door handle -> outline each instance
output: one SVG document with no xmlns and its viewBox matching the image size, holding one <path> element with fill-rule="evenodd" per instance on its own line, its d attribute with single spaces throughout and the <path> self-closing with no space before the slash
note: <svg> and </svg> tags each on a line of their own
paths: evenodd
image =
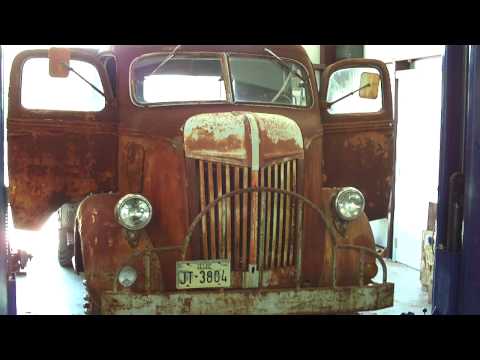
<svg viewBox="0 0 480 360">
<path fill-rule="evenodd" d="M 448 219 L 447 226 L 447 244 L 446 242 L 447 251 L 454 252 L 460 251 L 462 244 L 462 231 L 463 216 L 464 194 L 464 173 L 456 172 L 450 176 L 449 183 Z"/>
</svg>

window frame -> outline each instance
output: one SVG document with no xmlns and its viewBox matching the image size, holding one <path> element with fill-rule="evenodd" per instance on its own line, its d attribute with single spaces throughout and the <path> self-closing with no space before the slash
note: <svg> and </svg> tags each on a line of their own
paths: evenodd
<svg viewBox="0 0 480 360">
<path fill-rule="evenodd" d="M 388 70 L 385 64 L 379 60 L 367 59 L 346 59 L 338 61 L 328 66 L 324 71 L 322 75 L 322 81 L 320 93 L 320 97 L 326 104 L 327 93 L 331 75 L 336 71 L 349 68 L 362 68 L 367 67 L 374 68 L 379 71 L 382 85 L 382 108 L 377 112 L 354 113 L 332 114 L 329 113 L 326 108 L 321 110 L 322 116 L 322 121 L 327 122 L 336 121 L 341 118 L 342 121 L 364 121 L 366 117 L 371 121 L 377 120 L 381 121 L 386 117 L 393 116 L 392 101 L 390 91 L 390 81 L 387 82 L 385 76 L 388 76 Z M 329 75 L 328 79 L 325 75 Z"/>
<path fill-rule="evenodd" d="M 118 96 L 117 92 L 117 88 L 119 76 L 118 69 L 118 61 L 117 56 L 113 53 L 109 51 L 105 52 L 102 52 L 98 54 L 99 59 L 104 68 L 106 73 L 108 77 L 110 88 L 111 88 L 113 97 L 115 98 Z M 111 78 L 107 68 L 107 64 L 106 64 L 108 60 L 113 60 L 115 65 L 115 83 L 111 83 Z"/>
<path fill-rule="evenodd" d="M 385 112 L 385 87 L 384 76 L 381 68 L 373 64 L 368 65 L 364 64 L 358 65 L 356 64 L 351 66 L 341 67 L 331 72 L 327 82 L 325 95 L 325 99 L 329 98 L 328 97 L 328 91 L 330 83 L 330 80 L 333 75 L 334 74 L 339 71 L 358 68 L 370 68 L 375 69 L 380 77 L 381 95 L 382 95 L 381 100 L 381 107 L 378 111 L 372 112 L 358 112 L 336 113 L 330 113 L 328 109 L 324 110 L 328 113 L 329 117 L 358 115 L 359 116 L 370 116 L 379 114 Z"/>
<path fill-rule="evenodd" d="M 270 107 L 291 108 L 296 109 L 307 110 L 311 110 L 315 106 L 316 100 L 318 93 L 314 91 L 312 81 L 308 70 L 303 63 L 297 60 L 281 56 L 278 57 L 287 62 L 291 62 L 299 66 L 303 70 L 305 75 L 307 76 L 308 88 L 310 92 L 310 104 L 305 106 L 289 105 L 277 103 L 236 101 L 234 97 L 233 86 L 233 77 L 231 72 L 230 63 L 230 57 L 240 57 L 258 59 L 265 59 L 274 62 L 276 60 L 269 55 L 252 54 L 233 52 L 227 52 L 226 56 L 228 60 L 229 67 L 229 71 L 228 75 L 230 79 L 230 85 L 232 89 L 232 99 L 234 104 L 241 105 L 248 105 Z"/>
<path fill-rule="evenodd" d="M 158 56 L 167 56 L 171 53 L 166 51 L 162 51 L 160 52 L 155 52 L 141 55 L 132 60 L 129 67 L 129 74 L 128 78 L 129 84 L 129 96 L 132 103 L 136 106 L 142 108 L 161 107 L 170 106 L 187 105 L 210 104 L 227 104 L 231 103 L 232 95 L 230 83 L 229 79 L 224 79 L 226 99 L 224 100 L 213 101 L 209 100 L 201 101 L 180 101 L 166 102 L 144 103 L 139 102 L 134 95 L 135 91 L 133 79 L 133 66 L 139 61 L 144 58 Z M 213 52 L 181 52 L 172 59 L 187 58 L 218 58 L 220 61 L 222 71 L 222 75 L 226 75 L 228 78 L 228 72 L 226 64 L 226 59 L 223 53 Z"/>
<path fill-rule="evenodd" d="M 230 56 L 239 57 L 256 58 L 273 60 L 271 56 L 248 53 L 230 52 L 204 52 L 192 51 L 180 52 L 175 56 L 200 57 L 217 57 L 221 59 L 222 71 L 227 81 L 225 81 L 226 100 L 222 101 L 186 101 L 164 102 L 143 104 L 136 101 L 134 94 L 134 85 L 132 80 L 133 68 L 134 64 L 139 60 L 146 57 L 161 55 L 167 56 L 171 53 L 167 51 L 161 51 L 141 55 L 136 57 L 130 62 L 128 79 L 129 83 L 129 94 L 130 100 L 134 106 L 141 108 L 150 108 L 170 106 L 179 106 L 200 105 L 204 104 L 211 105 L 240 105 L 264 107 L 285 108 L 300 110 L 312 110 L 316 105 L 318 96 L 318 92 L 314 91 L 312 82 L 308 68 L 301 62 L 297 60 L 285 57 L 281 57 L 282 60 L 295 63 L 301 67 L 307 76 L 308 85 L 311 101 L 309 106 L 304 106 L 288 105 L 276 103 L 254 102 L 239 102 L 234 100 L 233 87 L 233 79 L 231 74 L 230 61 Z"/>
<path fill-rule="evenodd" d="M 103 65 L 95 58 L 85 53 L 82 53 L 72 50 L 70 60 L 81 61 L 85 62 L 93 66 L 96 70 L 99 76 L 102 85 L 104 96 L 104 105 L 102 109 L 97 111 L 89 110 L 69 110 L 47 109 L 30 109 L 23 106 L 22 99 L 24 66 L 26 62 L 32 59 L 48 59 L 48 50 L 35 50 L 31 51 L 25 51 L 26 55 L 21 60 L 21 62 L 18 68 L 19 73 L 18 76 L 18 93 L 14 94 L 16 95 L 17 105 L 22 112 L 26 112 L 34 114 L 43 114 L 48 113 L 60 115 L 65 114 L 75 114 L 79 115 L 84 114 L 101 114 L 108 111 L 113 99 L 110 83 L 109 83 L 106 72 L 101 71 Z M 74 73 L 72 76 L 76 76 Z"/>
</svg>

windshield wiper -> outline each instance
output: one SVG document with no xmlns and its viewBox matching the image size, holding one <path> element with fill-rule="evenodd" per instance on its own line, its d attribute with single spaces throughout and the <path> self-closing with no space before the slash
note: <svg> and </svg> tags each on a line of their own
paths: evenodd
<svg viewBox="0 0 480 360">
<path fill-rule="evenodd" d="M 307 81 L 303 78 L 304 77 L 289 67 L 289 65 L 277 55 L 274 52 L 267 48 L 264 48 L 264 50 L 274 58 L 278 63 L 279 64 L 289 72 L 289 74 L 293 74 L 303 81 L 305 84 L 306 82 Z"/>
<path fill-rule="evenodd" d="M 89 85 L 96 91 L 101 94 L 104 98 L 106 98 L 105 94 L 99 89 L 89 81 L 86 79 L 81 75 L 74 69 L 68 65 L 64 63 L 62 63 L 64 67 L 66 67 L 68 70 L 73 72 L 74 73 L 81 79 Z"/>
<path fill-rule="evenodd" d="M 148 75 L 151 76 L 153 75 L 170 60 L 174 57 L 176 52 L 181 46 L 182 45 L 177 45 L 163 61 Z"/>
</svg>

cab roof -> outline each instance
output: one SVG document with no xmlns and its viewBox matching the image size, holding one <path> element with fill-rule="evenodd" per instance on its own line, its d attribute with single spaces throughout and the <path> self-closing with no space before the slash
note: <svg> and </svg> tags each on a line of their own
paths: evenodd
<svg viewBox="0 0 480 360">
<path fill-rule="evenodd" d="M 268 55 L 265 50 L 266 47 L 271 50 L 279 56 L 298 60 L 303 62 L 309 59 L 305 50 L 301 45 L 182 45 L 178 48 L 177 53 L 188 52 L 224 52 L 241 53 L 255 55 Z M 134 58 L 146 54 L 158 52 L 170 52 L 178 45 L 115 45 L 110 47 L 108 52 L 112 53 L 119 58 Z"/>
</svg>

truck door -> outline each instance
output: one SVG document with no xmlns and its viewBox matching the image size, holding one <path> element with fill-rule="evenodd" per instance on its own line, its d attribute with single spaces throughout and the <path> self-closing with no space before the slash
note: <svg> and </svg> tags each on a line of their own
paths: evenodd
<svg viewBox="0 0 480 360">
<path fill-rule="evenodd" d="M 349 59 L 337 62 L 326 68 L 323 74 L 320 92 L 322 103 L 322 116 L 324 131 L 324 172 L 326 176 L 324 185 L 330 187 L 352 186 L 358 188 L 365 195 L 366 201 L 365 211 L 370 221 L 387 217 L 388 208 L 393 181 L 394 159 L 394 133 L 391 90 L 388 71 L 384 63 L 375 60 L 361 59 Z"/>
<path fill-rule="evenodd" d="M 13 62 L 10 81 L 9 108 L 7 123 L 9 195 L 14 224 L 17 228 L 34 229 L 40 227 L 49 215 L 65 203 L 78 201 L 90 193 L 112 191 L 116 189 L 117 179 L 117 134 L 115 118 L 115 104 L 108 78 L 105 69 L 94 52 L 87 50 L 49 49 L 51 50 L 31 50 L 20 53 Z"/>
</svg>

